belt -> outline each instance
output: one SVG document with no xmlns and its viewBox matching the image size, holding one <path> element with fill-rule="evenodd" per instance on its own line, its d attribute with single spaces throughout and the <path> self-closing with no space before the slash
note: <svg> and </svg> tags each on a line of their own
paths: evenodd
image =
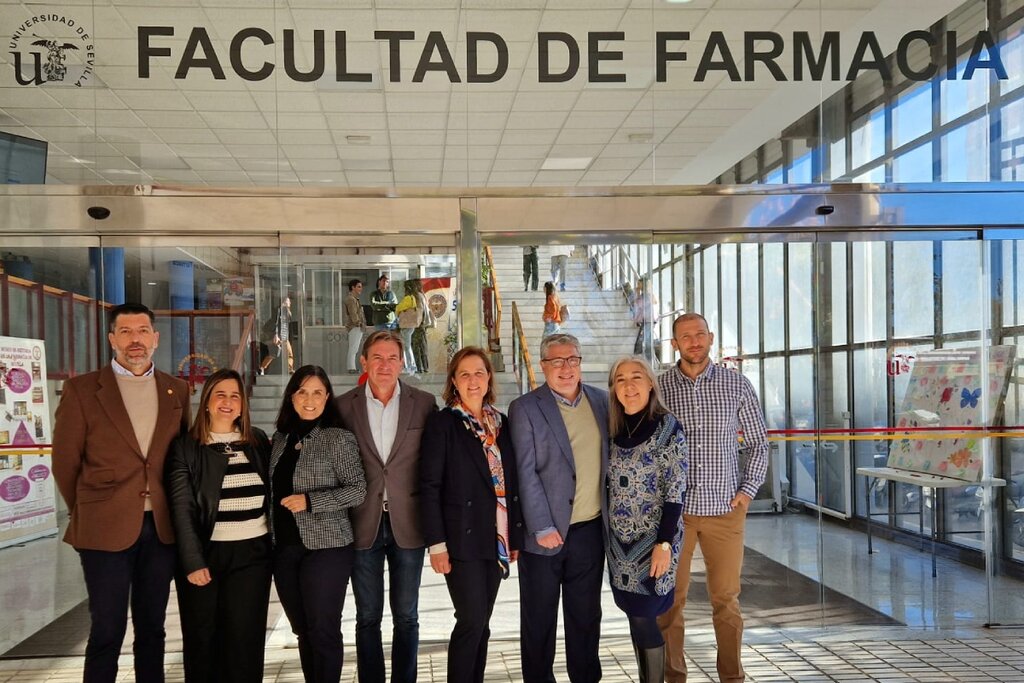
<svg viewBox="0 0 1024 683">
<path fill-rule="evenodd" d="M 581 527 L 595 523 L 600 521 L 601 518 L 599 514 L 598 516 L 588 520 L 571 524 L 568 529 L 577 529 Z"/>
</svg>

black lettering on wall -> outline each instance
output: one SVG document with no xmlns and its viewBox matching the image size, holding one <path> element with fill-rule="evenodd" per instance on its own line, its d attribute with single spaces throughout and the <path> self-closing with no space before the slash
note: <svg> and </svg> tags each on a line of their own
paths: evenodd
<svg viewBox="0 0 1024 683">
<path fill-rule="evenodd" d="M 840 80 L 840 65 L 837 57 L 840 47 L 840 33 L 836 31 L 827 31 L 822 34 L 821 51 L 815 56 L 809 32 L 803 31 L 794 32 L 794 48 L 793 81 L 802 81 L 805 59 L 807 64 L 810 77 L 810 81 L 823 81 L 826 67 L 830 69 L 830 80 L 835 81 Z"/>
<path fill-rule="evenodd" d="M 753 31 L 744 33 L 744 81 L 751 82 L 755 80 L 755 62 L 762 62 L 776 81 L 787 81 L 786 76 L 775 60 L 782 55 L 784 48 L 784 43 L 782 38 L 778 33 L 769 31 Z M 765 52 L 757 49 L 756 42 L 765 41 L 772 44 Z"/>
<path fill-rule="evenodd" d="M 507 72 L 509 61 L 509 54 L 507 44 L 500 35 L 490 32 L 467 32 L 466 36 L 467 42 L 467 74 L 466 79 L 468 83 L 491 83 L 499 81 Z M 490 42 L 495 48 L 497 59 L 497 63 L 493 71 L 488 74 L 479 74 L 479 60 L 478 51 L 480 42 Z"/>
<path fill-rule="evenodd" d="M 570 35 L 563 32 L 539 32 L 538 37 L 538 80 L 542 83 L 548 83 L 567 82 L 577 75 L 580 63 L 580 56 L 578 42 Z M 562 73 L 554 74 L 550 72 L 550 46 L 551 42 L 560 42 L 565 46 L 568 52 L 568 66 Z"/>
<path fill-rule="evenodd" d="M 249 70 L 244 64 L 242 58 L 242 44 L 250 38 L 257 39 L 265 46 L 274 45 L 274 40 L 270 33 L 260 28 L 251 27 L 240 30 L 233 38 L 230 44 L 229 55 L 230 62 L 233 70 L 238 76 L 247 81 L 260 81 L 270 77 L 275 67 L 274 63 L 265 61 L 256 71 Z"/>
<path fill-rule="evenodd" d="M 588 82 L 626 82 L 626 74 L 600 74 L 600 61 L 622 61 L 623 53 L 619 51 L 600 50 L 601 41 L 621 41 L 625 39 L 625 32 L 588 32 Z"/>
<path fill-rule="evenodd" d="M 684 42 L 688 41 L 690 36 L 689 32 L 656 32 L 656 78 L 657 82 L 666 82 L 667 78 L 667 63 L 670 61 L 686 61 L 688 54 L 684 51 L 668 51 L 667 45 L 669 41 L 678 42 Z"/>
<path fill-rule="evenodd" d="M 904 35 L 899 42 L 896 53 L 896 61 L 898 70 L 907 78 L 914 81 L 927 81 L 934 77 L 938 69 L 937 65 L 930 61 L 931 52 L 929 49 L 929 63 L 923 70 L 915 70 L 909 60 L 909 54 L 912 44 L 917 41 L 923 41 L 930 47 L 936 46 L 938 40 L 930 31 L 922 30 L 915 30 Z"/>
<path fill-rule="evenodd" d="M 360 73 L 349 73 L 347 63 L 347 36 L 346 31 L 335 31 L 335 62 L 336 74 L 335 78 L 337 82 L 372 82 L 372 74 L 364 72 Z"/>
<path fill-rule="evenodd" d="M 999 48 L 989 32 L 978 32 L 973 44 L 970 56 L 965 67 L 963 75 L 963 80 L 970 80 L 977 69 L 992 69 L 999 80 L 1007 80 L 1008 76 L 1000 56 Z M 987 53 L 989 59 L 982 59 L 981 55 L 983 51 Z"/>
<path fill-rule="evenodd" d="M 863 32 L 859 41 L 845 79 L 851 81 L 855 80 L 861 71 L 876 70 L 884 82 L 892 81 L 891 72 L 883 54 L 874 32 Z M 870 59 L 866 53 L 871 52 Z"/>
<path fill-rule="evenodd" d="M 397 31 L 387 30 L 385 31 L 374 31 L 374 38 L 377 40 L 387 40 L 389 43 L 389 81 L 393 83 L 401 82 L 401 62 L 400 45 L 403 40 L 411 40 L 415 39 L 415 31 Z"/>
<path fill-rule="evenodd" d="M 695 74 L 694 81 L 701 82 L 705 80 L 708 71 L 726 71 L 731 81 L 737 82 L 741 80 L 739 72 L 723 32 L 714 30 L 710 35 Z M 721 53 L 721 58 L 716 61 L 715 56 L 716 52 Z"/>
<path fill-rule="evenodd" d="M 284 29 L 284 69 L 289 78 L 297 82 L 314 82 L 323 76 L 325 64 L 324 45 L 324 31 L 318 29 L 313 31 L 313 65 L 310 71 L 304 73 L 296 67 L 296 50 L 294 29 Z"/>
<path fill-rule="evenodd" d="M 139 26 L 137 31 L 138 51 L 138 78 L 146 79 L 150 77 L 150 57 L 171 57 L 171 48 L 161 47 L 152 47 L 149 40 L 153 36 L 165 36 L 170 37 L 174 35 L 174 28 L 166 26 Z M 20 69 L 16 71 L 20 79 Z"/>
<path fill-rule="evenodd" d="M 449 49 L 441 32 L 432 30 L 428 35 L 423 47 L 413 78 L 413 82 L 422 82 L 427 71 L 442 71 L 447 73 L 450 82 L 455 83 L 461 82 L 460 76 Z M 432 56 L 436 50 L 438 57 L 438 61 L 433 61 Z"/>
<path fill-rule="evenodd" d="M 192 68 L 208 68 L 215 79 L 222 80 L 226 78 L 207 31 L 201 27 L 194 27 L 191 32 L 175 74 L 175 79 L 185 79 Z M 201 47 L 203 56 L 199 57 L 197 53 Z"/>
</svg>

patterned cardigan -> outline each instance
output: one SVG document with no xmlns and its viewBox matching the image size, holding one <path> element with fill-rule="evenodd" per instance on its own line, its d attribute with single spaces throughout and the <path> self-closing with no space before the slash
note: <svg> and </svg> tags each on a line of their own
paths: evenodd
<svg viewBox="0 0 1024 683">
<path fill-rule="evenodd" d="M 352 432 L 342 428 L 326 428 L 316 427 L 302 440 L 300 453 L 293 477 L 293 492 L 306 494 L 310 508 L 294 515 L 301 539 L 306 548 L 312 550 L 340 547 L 353 543 L 354 537 L 348 510 L 362 503 L 366 493 L 365 475 L 355 436 Z M 270 482 L 289 439 L 286 434 L 275 432 L 273 439 L 270 463 Z M 291 513 L 277 505 L 271 505 L 271 530 L 274 515 Z"/>
</svg>

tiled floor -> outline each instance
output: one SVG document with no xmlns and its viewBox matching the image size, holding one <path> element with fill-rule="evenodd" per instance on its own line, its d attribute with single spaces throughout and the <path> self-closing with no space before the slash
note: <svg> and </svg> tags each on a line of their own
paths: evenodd
<svg viewBox="0 0 1024 683">
<path fill-rule="evenodd" d="M 744 659 L 749 681 L 811 683 L 830 681 L 857 683 L 875 681 L 890 683 L 905 681 L 965 683 L 1024 682 L 1024 635 L 994 634 L 985 638 L 933 640 L 872 640 L 852 642 L 808 641 L 750 645 L 745 648 Z M 81 680 L 81 661 L 79 657 L 47 660 L 0 661 L 0 683 L 37 683 Z M 629 638 L 613 637 L 602 641 L 603 682 L 622 683 L 638 681 Z M 492 641 L 486 681 L 520 681 L 518 641 Z M 303 681 L 295 650 L 290 648 L 276 648 L 267 650 L 266 682 L 290 683 Z M 419 680 L 424 683 L 445 682 L 445 656 L 443 644 L 424 643 L 420 653 Z M 713 652 L 706 650 L 689 660 L 689 683 L 710 683 L 717 680 Z M 184 680 L 179 656 L 169 656 L 168 683 Z M 555 673 L 559 681 L 566 681 L 563 653 L 559 650 Z M 130 657 L 123 657 L 121 681 L 132 681 Z M 355 666 L 345 668 L 342 683 L 355 683 Z"/>
<path fill-rule="evenodd" d="M 868 557 L 863 535 L 801 515 L 751 517 L 747 530 L 747 545 L 763 558 L 747 568 L 748 626 L 744 656 L 749 681 L 947 681 L 963 683 L 990 681 L 1024 682 L 1024 629 L 987 629 L 985 623 L 1024 623 L 1024 584 L 1004 577 L 993 577 L 950 560 L 939 560 L 939 576 L 932 579 L 928 554 L 902 545 L 876 541 L 877 553 Z M 81 601 L 77 559 L 52 538 L 0 552 L 0 652 L 6 651 L 25 636 Z M 421 597 L 420 681 L 429 682 L 445 680 L 445 641 L 452 624 L 451 608 L 443 581 L 426 570 Z M 518 599 L 515 579 L 503 584 L 493 621 L 488 681 L 519 681 Z M 618 683 L 637 680 L 634 660 L 624 618 L 607 598 L 602 619 L 604 680 Z M 81 655 L 0 660 L 0 682 L 81 681 Z M 717 681 L 713 637 L 703 605 L 688 605 L 689 628 L 687 632 L 690 683 Z M 281 617 L 268 635 L 266 681 L 302 681 L 295 648 L 286 620 Z M 183 680 L 179 652 L 168 654 L 168 681 Z M 355 681 L 354 653 L 349 649 L 343 682 Z M 65 634 L 71 644 L 65 652 L 81 652 L 82 632 Z M 345 642 L 353 643 L 351 607 L 344 620 Z M 130 655 L 122 658 L 122 681 L 132 681 Z M 560 681 L 566 681 L 561 649 L 555 671 Z M 778 602 L 763 599 L 774 591 L 787 591 Z M 787 569 L 773 573 L 767 558 Z M 696 582 L 702 569 L 699 559 L 693 569 Z M 824 584 L 820 599 L 812 586 Z"/>
</svg>

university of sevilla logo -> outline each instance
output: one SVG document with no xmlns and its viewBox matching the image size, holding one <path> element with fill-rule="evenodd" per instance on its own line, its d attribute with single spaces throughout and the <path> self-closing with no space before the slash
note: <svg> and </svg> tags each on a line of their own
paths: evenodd
<svg viewBox="0 0 1024 683">
<path fill-rule="evenodd" d="M 12 56 L 16 82 L 20 85 L 60 84 L 81 87 L 87 82 L 93 71 L 95 56 L 91 33 L 73 18 L 66 15 L 54 13 L 44 13 L 29 18 L 20 24 L 10 39 L 9 50 Z"/>
</svg>

